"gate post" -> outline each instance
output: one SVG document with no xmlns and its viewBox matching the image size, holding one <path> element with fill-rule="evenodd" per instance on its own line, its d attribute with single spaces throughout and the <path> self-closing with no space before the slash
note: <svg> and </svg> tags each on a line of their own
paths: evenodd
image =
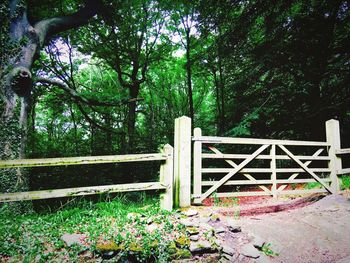
<svg viewBox="0 0 350 263">
<path fill-rule="evenodd" d="M 193 196 L 194 198 L 193 203 L 196 204 L 201 204 L 200 198 L 202 193 L 202 146 L 202 142 L 197 140 L 202 136 L 202 132 L 200 128 L 195 128 L 194 131 L 194 140 L 193 161 Z"/>
<path fill-rule="evenodd" d="M 165 192 L 161 194 L 160 199 L 160 207 L 165 210 L 170 211 L 173 209 L 173 185 L 174 181 L 173 174 L 173 147 L 168 144 L 167 143 L 161 151 L 161 153 L 166 154 L 167 158 L 164 163 L 160 166 L 160 181 L 164 186 L 165 184 L 166 188 Z"/>
<path fill-rule="evenodd" d="M 336 155 L 336 151 L 340 149 L 341 147 L 340 136 L 339 121 L 335 120 L 336 119 L 331 119 L 326 122 L 326 137 L 327 141 L 330 145 L 328 152 L 330 159 L 329 163 L 329 167 L 331 170 L 330 176 L 331 180 L 331 188 L 333 192 L 334 193 L 338 193 L 340 189 L 339 183 L 339 179 L 337 175 L 339 171 L 341 171 L 342 167 L 341 158 Z"/>
<path fill-rule="evenodd" d="M 184 116 L 175 119 L 174 147 L 174 178 L 175 194 L 174 203 L 175 207 L 185 207 L 190 206 L 191 202 L 191 118 Z"/>
</svg>

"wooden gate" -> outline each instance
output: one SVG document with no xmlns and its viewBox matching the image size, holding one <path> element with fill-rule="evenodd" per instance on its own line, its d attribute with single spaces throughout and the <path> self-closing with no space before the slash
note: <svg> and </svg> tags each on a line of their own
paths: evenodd
<svg viewBox="0 0 350 263">
<path fill-rule="evenodd" d="M 193 158 L 193 202 L 198 205 L 206 198 L 215 194 L 216 197 L 227 197 L 269 195 L 275 197 L 279 195 L 294 194 L 320 193 L 324 192 L 333 193 L 339 189 L 337 174 L 342 161 L 336 155 L 336 149 L 340 148 L 339 125 L 337 121 L 331 120 L 326 123 L 327 137 L 327 142 L 279 140 L 246 138 L 213 137 L 203 136 L 200 128 L 194 129 L 194 135 L 192 139 L 194 143 Z"/>
</svg>

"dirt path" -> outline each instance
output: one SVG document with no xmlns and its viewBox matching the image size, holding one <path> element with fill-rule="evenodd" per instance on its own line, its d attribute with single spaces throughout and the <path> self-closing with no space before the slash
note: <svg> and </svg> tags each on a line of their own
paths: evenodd
<svg viewBox="0 0 350 263">
<path fill-rule="evenodd" d="M 293 263 L 302 262 L 350 262 L 350 199 L 342 195 L 330 195 L 314 203 L 304 207 L 275 213 L 262 214 L 253 216 L 240 216 L 239 223 L 242 228 L 242 232 L 249 233 L 260 237 L 267 242 L 271 243 L 271 249 L 279 254 L 279 256 L 269 258 L 270 262 L 289 262 Z"/>
</svg>

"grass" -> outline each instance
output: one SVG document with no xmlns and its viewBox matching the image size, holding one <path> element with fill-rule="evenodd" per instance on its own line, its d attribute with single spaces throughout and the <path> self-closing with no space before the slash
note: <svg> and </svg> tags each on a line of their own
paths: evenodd
<svg viewBox="0 0 350 263">
<path fill-rule="evenodd" d="M 131 257 L 140 262 L 160 261 L 161 262 L 168 261 L 172 252 L 168 249 L 179 235 L 185 234 L 185 230 L 175 222 L 175 214 L 160 210 L 156 200 L 150 199 L 141 200 L 137 202 L 131 202 L 124 198 L 117 198 L 112 201 L 95 203 L 81 201 L 73 207 L 67 207 L 54 212 L 28 215 L 14 216 L 8 212 L 5 206 L 1 207 L 0 216 L 0 262 L 71 262 L 88 261 L 95 262 L 94 258 L 97 252 L 102 253 L 109 250 L 115 250 L 119 257 L 131 258 Z M 69 247 L 61 240 L 61 236 L 66 233 L 70 234 L 79 233 L 86 235 L 85 245 L 74 245 Z M 86 259 L 81 260 L 83 255 L 91 255 Z M 150 225 L 154 225 L 153 229 L 150 229 Z"/>
<path fill-rule="evenodd" d="M 338 178 L 340 178 L 340 189 L 343 190 L 350 189 L 350 175 L 344 175 Z M 311 182 L 313 183 L 308 183 L 305 185 L 305 189 L 309 189 L 322 188 L 322 185 L 320 183 L 316 182 Z"/>
</svg>

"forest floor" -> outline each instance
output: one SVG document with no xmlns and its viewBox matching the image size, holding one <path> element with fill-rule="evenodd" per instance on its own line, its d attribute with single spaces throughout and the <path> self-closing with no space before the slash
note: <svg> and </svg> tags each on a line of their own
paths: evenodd
<svg viewBox="0 0 350 263">
<path fill-rule="evenodd" d="M 294 198 L 283 198 L 276 199 L 263 197 L 257 198 L 210 199 L 206 206 L 196 206 L 168 213 L 160 210 L 154 204 L 154 200 L 129 203 L 119 200 L 94 204 L 88 203 L 81 207 L 64 208 L 55 212 L 15 217 L 0 211 L 0 262 L 170 262 L 240 262 L 244 263 L 257 262 L 350 262 L 350 223 L 350 190 L 344 190 L 338 195 L 317 195 Z"/>
</svg>

